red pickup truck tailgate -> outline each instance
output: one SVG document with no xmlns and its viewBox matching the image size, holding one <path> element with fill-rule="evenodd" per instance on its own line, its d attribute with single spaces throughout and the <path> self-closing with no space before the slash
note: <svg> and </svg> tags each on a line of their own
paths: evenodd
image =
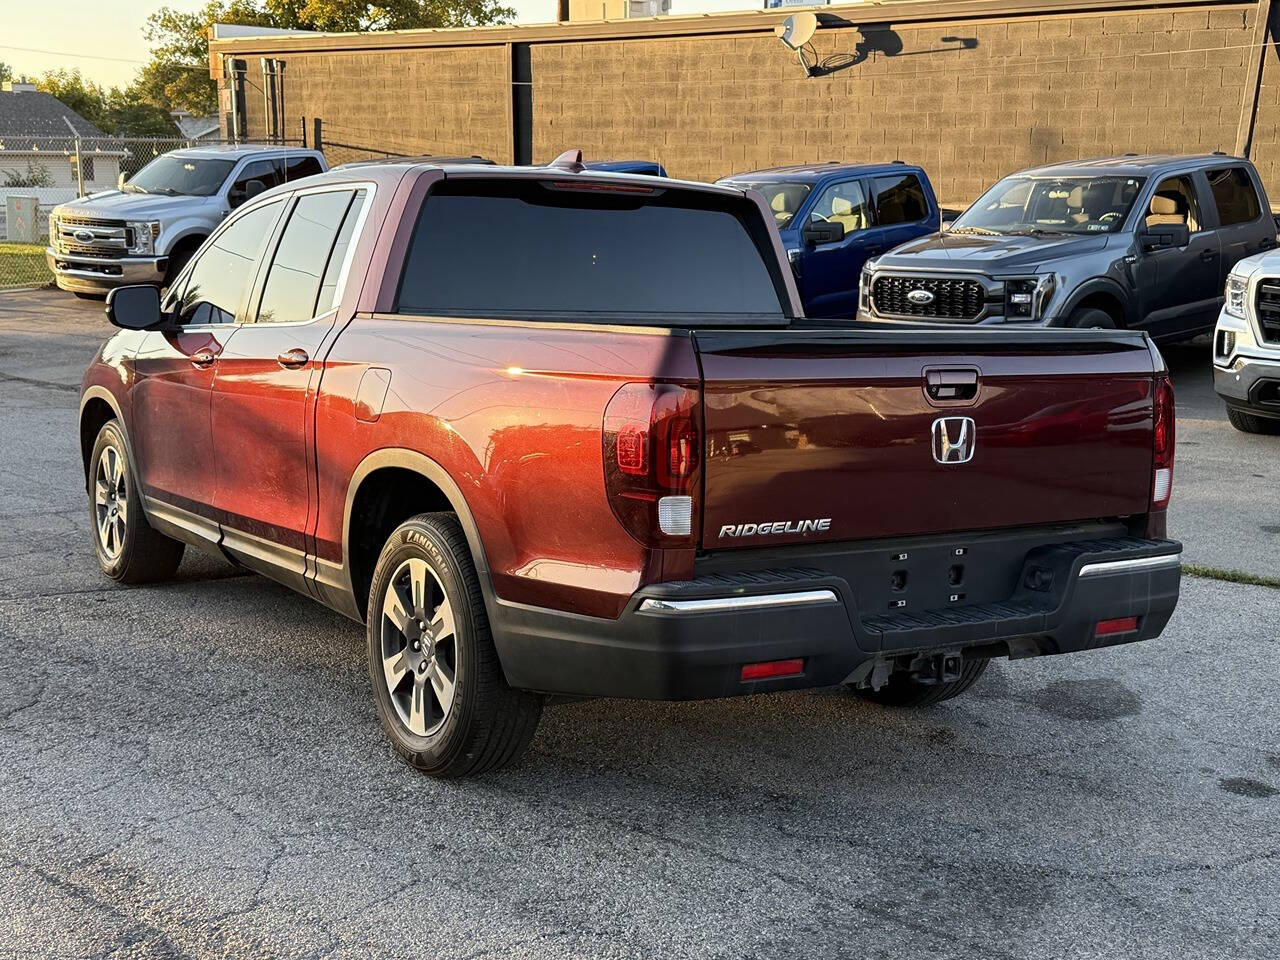
<svg viewBox="0 0 1280 960">
<path fill-rule="evenodd" d="M 1146 513 L 1151 489 L 1154 357 L 1141 334 L 1097 331 L 915 331 L 711 331 L 694 334 L 703 371 L 706 450 L 703 540 L 704 549 L 757 548 L 807 541 L 856 540 L 991 529 Z"/>
</svg>

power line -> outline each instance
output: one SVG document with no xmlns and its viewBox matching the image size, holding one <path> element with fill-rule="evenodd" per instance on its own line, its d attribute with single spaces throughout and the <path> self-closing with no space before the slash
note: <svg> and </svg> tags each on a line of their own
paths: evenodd
<svg viewBox="0 0 1280 960">
<path fill-rule="evenodd" d="M 66 58 L 85 59 L 91 59 L 114 62 L 145 65 L 151 61 L 128 58 L 35 48 L 0 44 L 0 50 L 5 50 L 46 55 Z M 184 69 L 208 70 L 207 64 L 171 64 Z"/>
</svg>

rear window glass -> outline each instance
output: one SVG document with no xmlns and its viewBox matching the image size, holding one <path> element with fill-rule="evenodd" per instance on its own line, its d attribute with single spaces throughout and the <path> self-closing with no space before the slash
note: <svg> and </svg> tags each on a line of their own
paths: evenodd
<svg viewBox="0 0 1280 960">
<path fill-rule="evenodd" d="M 769 228 L 754 206 L 743 200 L 694 191 L 663 189 L 641 195 L 557 187 L 545 181 L 467 179 L 438 184 L 424 202 L 406 260 L 398 302 L 400 311 L 444 315 L 559 318 L 696 322 L 710 318 L 783 317 L 783 308 Z"/>
<path fill-rule="evenodd" d="M 1207 175 L 1222 226 L 1250 222 L 1257 219 L 1260 213 L 1260 205 L 1250 177 L 1246 170 L 1240 167 L 1208 171 Z"/>
</svg>

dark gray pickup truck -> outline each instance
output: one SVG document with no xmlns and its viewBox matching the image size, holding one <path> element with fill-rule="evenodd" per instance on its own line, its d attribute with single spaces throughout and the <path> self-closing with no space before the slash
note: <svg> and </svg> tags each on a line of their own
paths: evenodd
<svg viewBox="0 0 1280 960">
<path fill-rule="evenodd" d="M 1216 154 L 1200 156 L 1126 156 L 1041 167 L 1005 177 L 943 231 L 902 245 L 865 265 L 860 286 L 859 319 L 956 324 L 1033 324 L 1041 326 L 1144 329 L 1160 341 L 1177 341 L 1214 329 L 1227 275 L 1239 259 L 1277 247 L 1277 228 L 1258 174 L 1247 160 Z"/>
</svg>

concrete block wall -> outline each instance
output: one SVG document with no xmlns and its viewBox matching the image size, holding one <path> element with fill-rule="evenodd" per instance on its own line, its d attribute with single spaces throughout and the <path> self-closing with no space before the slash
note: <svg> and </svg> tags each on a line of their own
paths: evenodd
<svg viewBox="0 0 1280 960">
<path fill-rule="evenodd" d="M 291 139 L 300 136 L 302 117 L 306 117 L 310 143 L 312 118 L 322 117 L 325 141 L 406 153 L 465 154 L 480 153 L 503 161 L 510 156 L 510 70 L 505 47 L 433 48 L 389 51 L 293 54 L 278 58 L 285 61 L 284 82 L 285 135 Z M 265 130 L 261 67 L 257 58 L 249 59 L 245 99 L 249 139 L 260 138 Z M 330 163 L 369 156 L 343 148 L 335 148 Z"/>
<path fill-rule="evenodd" d="M 705 32 L 681 36 L 630 35 L 578 40 L 545 26 L 512 31 L 512 41 L 529 43 L 533 106 L 532 151 L 537 162 L 579 145 L 589 158 L 656 159 L 674 175 L 704 180 L 771 165 L 822 160 L 910 160 L 928 168 L 944 203 L 963 206 L 1007 172 L 1044 162 L 1129 152 L 1234 152 L 1242 107 L 1253 104 L 1255 2 L 1063 14 L 1042 13 L 820 29 L 814 41 L 823 75 L 810 77 L 771 32 L 769 21 L 746 32 L 716 34 L 716 18 L 707 18 Z M 397 37 L 398 47 L 337 50 L 269 53 L 286 61 L 286 131 L 296 137 L 299 117 L 323 117 L 328 142 L 347 142 L 399 152 L 480 153 L 503 162 L 513 158 L 511 45 L 477 31 L 451 35 L 448 47 L 428 33 L 416 48 L 412 32 Z M 1252 151 L 1273 196 L 1280 197 L 1280 60 L 1271 45 L 1263 51 L 1262 85 Z M 259 52 L 242 45 L 234 54 L 249 59 L 248 133 L 260 137 L 263 117 Z"/>
<path fill-rule="evenodd" d="M 1124 152 L 1231 152 L 1235 142 L 1255 7 L 1129 15 L 1068 16 L 820 31 L 814 40 L 820 60 L 838 68 L 825 76 L 807 77 L 793 56 L 772 35 L 546 44 L 533 47 L 534 155 L 538 160 L 579 144 L 589 156 L 653 158 L 662 161 L 673 175 L 705 180 L 764 166 L 822 160 L 909 160 L 927 167 L 944 202 L 967 203 L 1005 172 L 1050 161 Z"/>
</svg>

